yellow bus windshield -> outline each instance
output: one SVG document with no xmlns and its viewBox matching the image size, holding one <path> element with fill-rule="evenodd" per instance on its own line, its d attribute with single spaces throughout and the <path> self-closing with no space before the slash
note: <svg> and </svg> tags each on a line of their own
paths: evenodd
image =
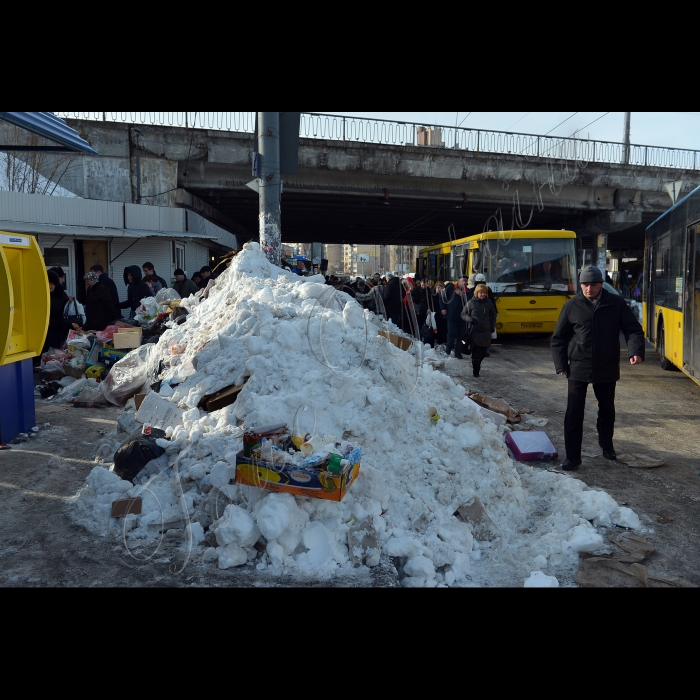
<svg viewBox="0 0 700 700">
<path fill-rule="evenodd" d="M 499 241 L 488 240 L 480 242 L 479 253 L 473 255 L 472 266 L 484 274 L 491 289 L 496 293 L 522 292 L 539 293 L 552 290 L 567 292 L 576 291 L 576 261 L 575 238 L 513 238 L 506 247 Z"/>
</svg>

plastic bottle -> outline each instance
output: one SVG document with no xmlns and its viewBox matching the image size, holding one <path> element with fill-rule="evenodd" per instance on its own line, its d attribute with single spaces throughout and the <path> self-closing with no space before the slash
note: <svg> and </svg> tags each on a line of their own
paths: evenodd
<svg viewBox="0 0 700 700">
<path fill-rule="evenodd" d="M 341 470 L 341 465 L 342 455 L 335 453 L 331 453 L 329 457 L 328 467 L 328 471 L 334 473 L 339 473 Z"/>
</svg>

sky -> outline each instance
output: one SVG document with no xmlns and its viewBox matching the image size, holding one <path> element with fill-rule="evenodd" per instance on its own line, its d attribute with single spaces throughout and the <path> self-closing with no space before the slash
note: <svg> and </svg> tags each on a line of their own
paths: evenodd
<svg viewBox="0 0 700 700">
<path fill-rule="evenodd" d="M 618 112 L 411 112 L 357 112 L 323 112 L 327 114 L 414 122 L 425 126 L 436 125 L 454 126 L 458 124 L 465 128 L 484 129 L 542 135 L 549 134 L 562 137 L 572 136 L 579 129 L 584 138 L 597 140 L 621 142 L 623 138 L 624 112 Z M 687 149 L 700 149 L 700 112 L 631 112 L 631 144 L 648 145 Z"/>
</svg>

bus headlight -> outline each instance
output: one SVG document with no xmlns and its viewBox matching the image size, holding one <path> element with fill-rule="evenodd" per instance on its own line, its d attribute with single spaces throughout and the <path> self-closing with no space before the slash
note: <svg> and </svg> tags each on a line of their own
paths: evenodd
<svg viewBox="0 0 700 700">
<path fill-rule="evenodd" d="M 496 327 L 497 330 L 501 330 L 503 328 L 503 324 L 499 322 L 497 322 L 495 327 Z"/>
</svg>

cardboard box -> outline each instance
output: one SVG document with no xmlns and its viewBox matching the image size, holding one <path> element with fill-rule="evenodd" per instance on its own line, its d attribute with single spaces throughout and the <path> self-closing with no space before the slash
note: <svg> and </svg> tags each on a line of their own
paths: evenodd
<svg viewBox="0 0 700 700">
<path fill-rule="evenodd" d="M 114 335 L 113 342 L 113 347 L 116 349 L 128 348 L 132 349 L 140 346 L 142 337 L 142 328 L 132 328 L 130 329 L 120 329 L 120 331 Z"/>
<path fill-rule="evenodd" d="M 147 395 L 146 393 L 141 393 L 143 394 L 137 394 L 134 396 L 135 406 L 135 410 L 138 411 L 143 401 Z"/>
<path fill-rule="evenodd" d="M 65 363 L 64 367 L 64 371 L 66 376 L 70 376 L 79 379 L 83 377 L 85 373 L 85 368 L 81 369 L 75 368 Z"/>
<path fill-rule="evenodd" d="M 340 473 L 320 472 L 312 468 L 304 468 L 292 465 L 280 465 L 245 456 L 241 450 L 236 457 L 236 482 L 242 484 L 295 495 L 328 500 L 341 501 L 360 472 L 360 462 L 346 466 Z"/>
<path fill-rule="evenodd" d="M 111 517 L 120 517 L 126 515 L 133 514 L 137 515 L 142 513 L 142 497 L 136 497 L 134 498 L 130 498 L 120 499 L 112 502 Z"/>
<path fill-rule="evenodd" d="M 397 334 L 391 333 L 385 331 L 379 330 L 377 334 L 386 338 L 394 345 L 405 351 L 409 349 L 412 343 L 412 341 L 408 338 L 406 338 Z"/>
<path fill-rule="evenodd" d="M 505 441 L 507 445 L 513 453 L 517 461 L 525 461 L 552 460 L 558 458 L 558 452 L 547 435 L 544 431 L 514 431 L 506 434 Z"/>
<path fill-rule="evenodd" d="M 185 410 L 178 408 L 175 404 L 160 396 L 157 392 L 154 391 L 147 394 L 141 403 L 134 417 L 139 423 L 147 423 L 158 429 L 164 430 L 169 426 L 174 427 L 182 424 L 182 420 Z"/>
<path fill-rule="evenodd" d="M 237 386 L 232 385 L 221 390 L 213 394 L 204 396 L 199 403 L 199 408 L 202 408 L 209 412 L 218 410 L 234 403 L 238 397 L 238 395 L 245 385 L 245 381 L 243 385 Z"/>
</svg>

